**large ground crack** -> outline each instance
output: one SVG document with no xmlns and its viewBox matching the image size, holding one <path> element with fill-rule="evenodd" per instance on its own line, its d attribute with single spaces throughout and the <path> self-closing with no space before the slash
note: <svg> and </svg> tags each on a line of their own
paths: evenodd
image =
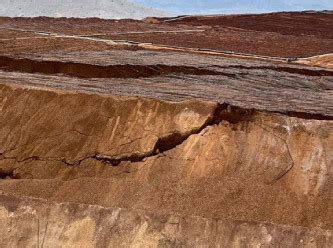
<svg viewBox="0 0 333 248">
<path fill-rule="evenodd" d="M 174 149 L 185 142 L 187 140 L 193 135 L 198 135 L 205 129 L 210 126 L 217 125 L 223 121 L 228 122 L 232 124 L 236 124 L 243 121 L 249 121 L 253 114 L 253 110 L 249 110 L 243 109 L 229 105 L 229 104 L 224 103 L 222 104 L 217 104 L 217 106 L 212 114 L 202 126 L 200 127 L 185 133 L 175 132 L 163 137 L 160 137 L 155 144 L 155 147 L 150 151 L 146 153 L 140 154 L 132 154 L 128 156 L 123 156 L 116 159 L 101 155 L 95 155 L 91 158 L 116 166 L 123 162 L 140 162 L 150 157 L 152 157 Z"/>
<path fill-rule="evenodd" d="M 219 124 L 223 121 L 233 124 L 244 121 L 249 121 L 252 115 L 254 110 L 248 110 L 236 107 L 235 107 L 225 103 L 221 104 L 217 104 L 216 107 L 212 113 L 207 119 L 205 123 L 199 127 L 185 133 L 179 132 L 175 132 L 158 138 L 153 148 L 147 152 L 126 154 L 119 156 L 113 156 L 97 153 L 87 156 L 78 160 L 72 161 L 62 158 L 43 157 L 33 156 L 20 160 L 15 157 L 9 157 L 3 156 L 3 159 L 14 159 L 17 163 L 21 163 L 29 161 L 56 161 L 61 162 L 69 166 L 75 166 L 79 165 L 84 161 L 91 159 L 115 166 L 119 165 L 123 162 L 141 162 L 148 158 L 162 154 L 175 148 L 182 144 L 192 136 L 199 134 L 208 127 Z"/>
<path fill-rule="evenodd" d="M 135 78 L 150 77 L 173 74 L 196 75 L 221 75 L 229 77 L 235 77 L 235 74 L 211 70 L 208 69 L 190 66 L 178 66 L 161 64 L 151 65 L 122 64 L 112 65 L 104 65 L 106 66 L 73 62 L 49 61 L 35 60 L 24 58 L 16 58 L 5 56 L 0 56 L 0 69 L 5 71 L 29 73 L 38 73 L 55 75 L 56 74 L 61 74 L 75 77 L 88 78 Z"/>
<path fill-rule="evenodd" d="M 193 135 L 198 135 L 205 129 L 211 126 L 217 125 L 224 121 L 232 125 L 236 125 L 239 123 L 250 122 L 258 111 L 254 109 L 249 109 L 233 106 L 227 103 L 222 104 L 217 104 L 214 110 L 204 123 L 199 127 L 186 132 L 180 132 L 176 131 L 158 138 L 153 148 L 145 152 L 136 152 L 115 156 L 111 156 L 106 154 L 102 154 L 98 152 L 76 160 L 69 160 L 65 158 L 44 157 L 32 156 L 20 160 L 15 157 L 5 157 L 5 151 L 2 155 L 1 160 L 6 159 L 14 159 L 17 163 L 21 163 L 31 161 L 61 162 L 68 166 L 78 166 L 83 162 L 91 159 L 113 166 L 118 166 L 125 162 L 135 163 L 138 162 L 142 162 L 147 159 L 155 156 L 162 155 L 166 152 L 174 149 L 188 140 Z M 14 174 L 0 174 L 0 178 L 13 178 Z M 311 119 L 313 116 L 302 115 L 302 113 L 297 113 L 297 115 Z M 282 140 L 286 143 L 291 160 L 292 160 L 288 145 L 285 140 Z M 293 167 L 290 166 L 290 169 L 280 177 L 282 177 Z"/>
</svg>

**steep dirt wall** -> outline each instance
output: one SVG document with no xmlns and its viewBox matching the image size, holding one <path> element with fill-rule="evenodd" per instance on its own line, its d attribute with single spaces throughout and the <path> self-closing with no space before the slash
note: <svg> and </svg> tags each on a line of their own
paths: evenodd
<svg viewBox="0 0 333 248">
<path fill-rule="evenodd" d="M 35 199 L 19 198 L 0 194 L 0 222 L 1 226 L 0 233 L 1 237 L 0 245 L 4 247 L 127 247 L 252 247 L 264 246 L 303 247 L 329 247 L 333 246 L 332 232 L 320 229 L 312 230 L 306 228 L 266 223 L 229 220 L 216 218 L 212 219 L 197 217 L 186 217 L 175 214 L 161 215 L 135 210 L 131 210 L 116 208 L 105 208 L 96 206 L 68 203 L 57 204 Z"/>
<path fill-rule="evenodd" d="M 183 215 L 265 222 L 314 228 L 333 229 L 332 159 L 333 123 L 329 120 L 303 119 L 280 114 L 242 109 L 225 104 L 196 101 L 174 103 L 142 98 L 115 97 L 78 93 L 49 91 L 1 86 L 1 130 L 0 191 L 12 195 L 37 197 L 57 202 L 72 202 L 93 204 L 108 207 L 139 209 L 164 214 L 177 212 Z"/>
<path fill-rule="evenodd" d="M 14 158 L 20 162 L 31 159 L 56 160 L 74 164 L 91 157 L 121 160 L 134 155 L 141 157 L 152 155 L 158 149 L 156 145 L 174 134 L 180 138 L 185 137 L 200 130 L 212 119 L 217 105 L 203 102 L 187 102 L 180 104 L 174 104 L 154 100 L 135 98 L 105 97 L 94 95 L 59 93 L 44 91 L 13 89 L 3 86 L 1 93 L 2 104 L 1 141 L 2 152 L 5 158 Z"/>
</svg>

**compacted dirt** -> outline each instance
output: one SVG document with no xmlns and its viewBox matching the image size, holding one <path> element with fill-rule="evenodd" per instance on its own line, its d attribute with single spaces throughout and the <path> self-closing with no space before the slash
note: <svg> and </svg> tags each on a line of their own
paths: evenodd
<svg viewBox="0 0 333 248">
<path fill-rule="evenodd" d="M 271 56 L 292 57 L 306 57 L 333 52 L 333 38 L 332 29 L 333 23 L 332 12 L 324 12 L 320 13 L 281 13 L 261 15 L 242 15 L 201 17 L 159 18 L 148 18 L 144 21 L 122 20 L 81 19 L 51 18 L 0 18 L 0 27 L 7 27 L 31 30 L 39 30 L 51 32 L 81 35 L 93 35 L 100 38 L 119 40 L 125 40 L 171 46 L 229 51 Z M 34 41 L 35 45 L 41 42 L 41 47 L 45 46 L 45 40 Z M 79 47 L 84 50 L 86 45 Z M 79 45 L 74 45 L 77 50 Z"/>
<path fill-rule="evenodd" d="M 1 18 L 0 77 L 0 220 L 1 247 L 54 247 L 58 246 L 80 247 L 331 247 L 333 242 L 333 71 L 325 63 L 314 63 L 314 58 L 288 62 L 288 57 L 328 54 L 332 52 L 332 13 L 282 13 L 263 15 L 192 17 L 181 17 L 170 19 L 149 18 L 143 21 L 123 20 L 28 18 Z"/>
</svg>

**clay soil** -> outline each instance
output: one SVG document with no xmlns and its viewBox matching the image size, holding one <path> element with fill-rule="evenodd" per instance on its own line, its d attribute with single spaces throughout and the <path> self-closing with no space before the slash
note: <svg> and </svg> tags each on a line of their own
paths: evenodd
<svg viewBox="0 0 333 248">
<path fill-rule="evenodd" d="M 164 18 L 150 18 L 141 21 L 125 20 L 30 18 L 0 18 L 0 227 L 0 247 L 27 247 L 58 243 L 65 247 L 139 247 L 333 247 L 333 211 L 333 71 L 318 63 L 303 65 L 286 61 L 286 57 L 304 57 L 333 52 L 332 12 L 317 13 L 282 13 L 262 15 L 220 16 Z M 247 58 L 219 53 L 211 54 L 178 49 L 161 49 L 161 45 L 252 54 Z M 145 47 L 128 41 L 151 44 Z M 265 59 L 256 55 L 272 56 Z M 27 238 L 18 239 L 19 234 Z"/>
<path fill-rule="evenodd" d="M 220 50 L 271 56 L 290 57 L 306 57 L 333 52 L 333 36 L 332 32 L 333 20 L 331 12 L 324 13 L 281 13 L 261 15 L 239 15 L 229 16 L 189 17 L 170 19 L 149 19 L 141 21 L 129 20 L 122 20 L 118 21 L 112 20 L 90 19 L 18 18 L 0 18 L 0 26 L 30 30 L 46 31 L 74 35 L 99 35 L 96 37 L 107 39 L 124 40 L 182 47 Z M 69 41 L 69 46 L 76 50 L 87 49 Z M 34 40 L 34 46 L 44 46 L 45 40 Z M 153 33 L 153 31 L 177 31 L 182 33 Z M 130 32 L 144 32 L 134 34 Z M 106 49 L 102 45 L 101 50 Z"/>
</svg>

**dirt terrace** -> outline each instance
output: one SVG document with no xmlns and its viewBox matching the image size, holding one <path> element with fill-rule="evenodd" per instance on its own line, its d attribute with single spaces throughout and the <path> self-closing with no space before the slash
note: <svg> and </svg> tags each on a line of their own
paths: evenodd
<svg viewBox="0 0 333 248">
<path fill-rule="evenodd" d="M 115 50 L 106 52 L 68 52 L 28 53 L 14 56 L 0 56 L 0 64 L 3 69 L 1 74 L 2 82 L 6 84 L 15 84 L 42 87 L 103 93 L 109 95 L 121 95 L 150 97 L 164 100 L 179 101 L 190 99 L 200 99 L 222 103 L 227 102 L 240 107 L 260 109 L 286 113 L 295 112 L 317 115 L 322 115 L 322 118 L 331 118 L 333 114 L 333 108 L 331 104 L 333 84 L 332 76 L 333 71 L 324 69 L 293 65 L 225 58 L 214 56 L 197 55 L 171 52 L 123 51 Z"/>
</svg>

